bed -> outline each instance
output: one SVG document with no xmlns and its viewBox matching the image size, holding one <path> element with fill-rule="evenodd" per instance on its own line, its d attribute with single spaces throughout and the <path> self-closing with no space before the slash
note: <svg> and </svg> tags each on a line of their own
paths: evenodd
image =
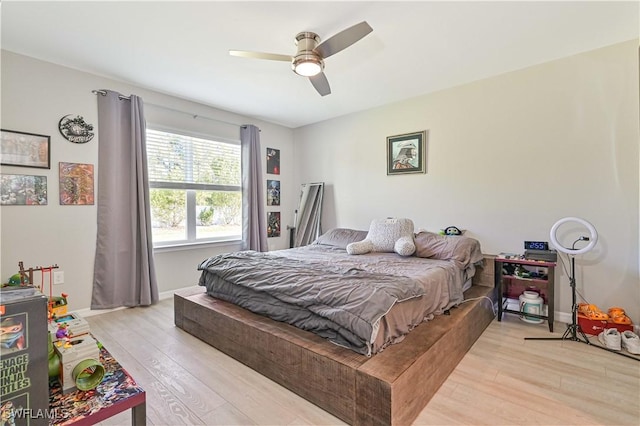
<svg viewBox="0 0 640 426">
<path fill-rule="evenodd" d="M 347 255 L 345 248 L 350 242 L 362 240 L 367 235 L 366 231 L 336 229 L 329 232 L 309 246 L 267 253 L 244 252 L 221 255 L 204 260 L 199 267 L 202 272 L 200 287 L 177 293 L 175 297 L 175 321 L 177 326 L 198 337 L 351 424 L 408 424 L 414 419 L 493 317 L 492 304 L 483 296 L 491 296 L 493 283 L 491 261 L 482 269 L 484 259 L 477 241 L 464 237 L 444 237 L 429 233 L 416 234 L 417 255 L 404 257 L 393 253 L 371 253 L 359 256 Z M 334 299 L 343 300 L 347 306 L 361 289 L 368 303 L 355 302 L 347 309 L 332 303 Z M 467 303 L 461 303 L 465 297 L 477 299 Z M 299 377 L 311 379 L 300 382 Z"/>
</svg>

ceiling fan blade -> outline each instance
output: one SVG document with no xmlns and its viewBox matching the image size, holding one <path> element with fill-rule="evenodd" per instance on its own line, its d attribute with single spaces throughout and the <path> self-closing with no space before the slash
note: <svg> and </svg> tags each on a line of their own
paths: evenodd
<svg viewBox="0 0 640 426">
<path fill-rule="evenodd" d="M 309 77 L 310 81 L 314 87 L 321 96 L 325 96 L 331 94 L 330 86 L 325 74 L 321 72 L 314 76 Z"/>
<path fill-rule="evenodd" d="M 260 52 L 256 52 L 236 50 L 229 50 L 229 54 L 233 56 L 243 57 L 248 58 L 262 59 L 280 61 L 284 61 L 291 62 L 294 58 L 288 55 L 287 55 Z"/>
<path fill-rule="evenodd" d="M 315 49 L 323 59 L 335 54 L 352 45 L 370 33 L 373 30 L 365 20 L 336 34 L 319 44 Z"/>
</svg>

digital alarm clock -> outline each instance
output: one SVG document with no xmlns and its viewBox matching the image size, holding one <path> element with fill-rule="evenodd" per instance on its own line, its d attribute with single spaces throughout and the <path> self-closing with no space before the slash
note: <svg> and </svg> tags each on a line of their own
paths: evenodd
<svg viewBox="0 0 640 426">
<path fill-rule="evenodd" d="M 548 242 L 538 241 L 525 241 L 524 243 L 525 251 L 524 256 L 526 260 L 531 260 L 551 262 L 557 262 L 557 252 L 554 250 L 549 250 Z"/>
<path fill-rule="evenodd" d="M 525 250 L 549 250 L 548 242 L 538 241 L 524 241 L 524 246 Z"/>
</svg>

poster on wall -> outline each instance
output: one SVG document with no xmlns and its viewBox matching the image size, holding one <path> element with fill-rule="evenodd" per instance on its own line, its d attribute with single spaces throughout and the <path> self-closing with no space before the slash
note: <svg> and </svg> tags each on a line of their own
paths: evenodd
<svg viewBox="0 0 640 426">
<path fill-rule="evenodd" d="M 267 148 L 267 173 L 271 174 L 280 175 L 280 150 L 271 148 Z"/>
<path fill-rule="evenodd" d="M 280 212 L 267 212 L 267 237 L 279 237 L 280 235 L 281 221 Z"/>
<path fill-rule="evenodd" d="M 9 130 L 0 129 L 0 152 L 1 164 L 14 166 L 50 169 L 50 136 Z"/>
<path fill-rule="evenodd" d="M 267 206 L 280 206 L 280 180 L 267 180 Z"/>
<path fill-rule="evenodd" d="M 0 204 L 5 205 L 47 205 L 47 176 L 22 175 L 8 174 L 2 174 L 0 177 Z"/>
<path fill-rule="evenodd" d="M 427 131 L 422 131 L 387 137 L 387 175 L 414 173 L 426 173 L 426 149 Z"/>
<path fill-rule="evenodd" d="M 93 164 L 88 164 L 59 162 L 59 181 L 60 205 L 94 205 L 94 168 Z"/>
</svg>

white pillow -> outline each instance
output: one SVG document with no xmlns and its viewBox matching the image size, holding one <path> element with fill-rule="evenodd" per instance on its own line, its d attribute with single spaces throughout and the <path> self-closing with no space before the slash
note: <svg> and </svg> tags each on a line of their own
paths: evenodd
<svg viewBox="0 0 640 426">
<path fill-rule="evenodd" d="M 389 219 L 372 220 L 367 236 L 365 240 L 347 245 L 346 249 L 349 254 L 363 254 L 371 252 L 395 252 L 400 255 L 405 256 L 411 256 L 415 251 L 415 245 L 413 239 L 414 224 L 410 219 L 400 218 L 387 218 Z"/>
<path fill-rule="evenodd" d="M 374 247 L 373 243 L 369 240 L 365 240 L 348 244 L 346 248 L 348 254 L 355 255 L 365 254 L 374 251 Z"/>
</svg>

